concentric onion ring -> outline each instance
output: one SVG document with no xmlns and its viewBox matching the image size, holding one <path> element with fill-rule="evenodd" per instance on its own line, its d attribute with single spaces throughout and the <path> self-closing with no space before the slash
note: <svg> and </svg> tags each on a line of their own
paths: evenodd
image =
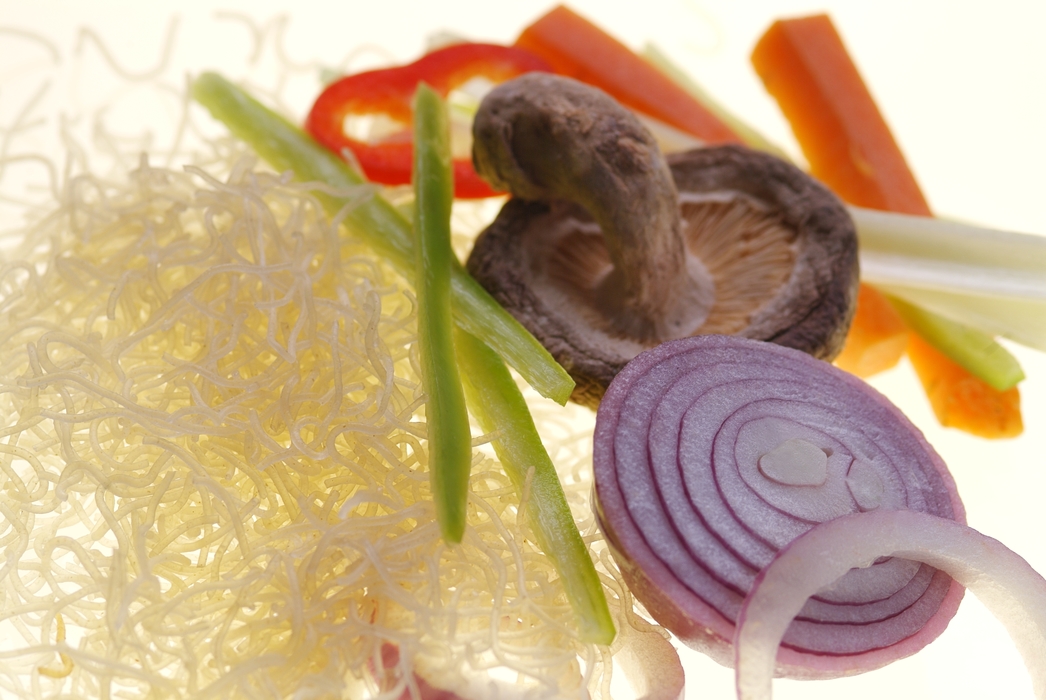
<svg viewBox="0 0 1046 700">
<path fill-rule="evenodd" d="M 660 624 L 725 665 L 732 665 L 731 643 L 738 612 L 759 571 L 771 562 L 776 552 L 815 525 L 847 514 L 880 509 L 910 509 L 965 523 L 965 513 L 947 467 L 914 426 L 891 403 L 860 380 L 806 354 L 777 345 L 730 336 L 705 336 L 671 341 L 638 356 L 616 377 L 598 409 L 594 450 L 595 500 L 599 519 L 629 586 Z M 863 569 L 855 569 L 807 603 L 785 635 L 778 659 L 780 673 L 791 677 L 826 678 L 870 670 L 917 651 L 941 633 L 957 609 L 963 589 L 947 575 L 921 563 L 889 557 Z"/>
<path fill-rule="evenodd" d="M 1036 698 L 1046 700 L 1046 580 L 1017 554 L 999 542 L 955 521 L 909 510 L 881 510 L 845 516 L 817 526 L 782 550 L 769 567 L 761 572 L 739 615 L 735 647 L 737 688 L 739 700 L 768 700 L 771 696 L 771 680 L 776 650 L 782 633 L 808 596 L 855 566 L 863 566 L 877 557 L 897 554 L 933 564 L 949 572 L 979 598 L 986 608 L 1005 626 L 1027 666 Z M 821 556 L 826 549 L 834 553 L 832 557 Z"/>
</svg>

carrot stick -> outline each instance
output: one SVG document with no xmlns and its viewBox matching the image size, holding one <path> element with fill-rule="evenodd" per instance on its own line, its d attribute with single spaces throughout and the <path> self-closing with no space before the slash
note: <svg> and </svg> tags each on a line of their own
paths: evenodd
<svg viewBox="0 0 1046 700">
<path fill-rule="evenodd" d="M 863 207 L 932 217 L 932 212 L 900 149 L 829 17 L 821 15 L 776 21 L 759 40 L 751 55 L 752 64 L 790 123 L 813 173 L 847 202 Z M 1003 437 L 1020 431 L 1019 394 L 995 390 L 936 350 L 925 353 L 925 340 L 910 332 L 909 356 L 915 347 L 919 359 L 911 358 L 941 422 L 981 436 Z M 891 346 L 890 335 L 901 320 L 889 303 L 859 303 L 852 337 L 848 337 L 845 362 L 853 366 L 870 366 L 882 347 Z"/>
<path fill-rule="evenodd" d="M 883 294 L 870 285 L 860 284 L 856 311 L 843 349 L 834 361 L 837 366 L 853 374 L 865 378 L 891 368 L 897 364 L 907 349 L 909 331 L 902 319 Z"/>
<path fill-rule="evenodd" d="M 815 176 L 848 202 L 855 205 L 919 215 L 931 215 L 929 207 L 898 146 L 828 16 L 818 15 L 775 22 L 759 41 L 752 54 L 752 65 L 787 117 Z M 837 364 L 864 377 L 895 365 L 904 354 L 907 342 L 903 321 L 882 295 L 863 283 L 851 332 Z"/>
<path fill-rule="evenodd" d="M 935 414 L 942 425 L 956 428 L 980 437 L 989 438 L 1006 438 L 1018 436 L 1023 430 L 1019 391 L 1016 386 L 1001 392 L 972 375 L 913 332 L 910 338 L 908 350 L 909 358 L 918 375 Z"/>
<path fill-rule="evenodd" d="M 830 19 L 826 14 L 775 22 L 758 42 L 751 56 L 753 66 L 788 119 L 810 166 L 810 172 L 850 204 L 876 209 L 929 216 L 931 211 L 894 138 Z"/>
<path fill-rule="evenodd" d="M 515 45 L 545 59 L 556 72 L 599 87 L 621 103 L 710 143 L 741 143 L 741 139 L 726 124 L 667 76 L 600 28 L 564 6 L 557 6 L 524 30 Z"/>
</svg>

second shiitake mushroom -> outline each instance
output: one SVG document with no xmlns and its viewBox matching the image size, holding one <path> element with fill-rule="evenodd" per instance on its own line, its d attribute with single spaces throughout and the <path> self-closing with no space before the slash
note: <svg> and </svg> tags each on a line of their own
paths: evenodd
<svg viewBox="0 0 1046 700">
<path fill-rule="evenodd" d="M 792 347 L 826 360 L 839 352 L 855 308 L 858 277 L 856 233 L 847 211 L 832 193 L 794 166 L 769 155 L 737 146 L 710 147 L 663 157 L 653 137 L 634 115 L 598 89 L 562 76 L 533 73 L 499 85 L 484 98 L 473 124 L 473 157 L 476 170 L 495 187 L 513 193 L 495 220 L 478 238 L 467 265 L 475 278 L 536 336 L 577 381 L 572 399 L 590 406 L 597 405 L 611 379 L 639 352 L 667 340 L 703 333 L 733 334 Z"/>
</svg>

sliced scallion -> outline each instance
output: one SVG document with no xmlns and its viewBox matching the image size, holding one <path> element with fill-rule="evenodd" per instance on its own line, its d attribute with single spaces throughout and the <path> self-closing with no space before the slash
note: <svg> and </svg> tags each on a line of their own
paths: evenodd
<svg viewBox="0 0 1046 700">
<path fill-rule="evenodd" d="M 241 88 L 215 73 L 203 73 L 192 83 L 192 96 L 236 136 L 244 141 L 276 170 L 292 170 L 300 181 L 323 183 L 334 190 L 351 188 L 364 183 L 362 177 L 341 159 L 283 117 L 263 105 Z M 563 404 L 569 399 L 574 383 L 566 372 L 537 341 L 466 272 L 459 262 L 454 261 L 451 278 L 455 322 L 490 346 L 532 386 L 541 394 Z M 413 240 L 409 221 L 387 201 L 378 195 L 357 203 L 345 214 L 344 223 L 379 254 L 386 258 L 407 278 L 413 280 Z M 340 212 L 348 203 L 347 199 L 318 191 L 316 196 L 332 216 Z"/>
<path fill-rule="evenodd" d="M 484 344 L 465 332 L 457 332 L 455 344 L 465 380 L 464 385 L 470 409 L 483 430 L 494 435 L 493 447 L 506 473 L 520 493 L 529 493 L 525 507 L 540 547 L 553 562 L 562 579 L 569 600 L 578 618 L 582 640 L 608 645 L 615 637 L 615 629 L 602 586 L 588 550 L 579 533 L 554 466 L 541 440 L 523 396 L 503 361 Z"/>
<path fill-rule="evenodd" d="M 1017 360 L 991 336 L 981 331 L 924 310 L 895 297 L 889 297 L 891 303 L 904 320 L 906 324 L 926 341 L 968 371 L 1001 392 L 1011 388 L 1024 379 L 1024 374 Z"/>
<path fill-rule="evenodd" d="M 426 412 L 430 475 L 437 517 L 444 539 L 456 543 L 461 541 L 467 520 L 468 481 L 471 465 L 471 431 L 455 355 L 450 291 L 452 263 L 455 259 L 451 246 L 450 218 L 453 199 L 453 178 L 448 115 L 442 99 L 428 84 L 420 83 L 414 95 L 414 152 L 413 169 L 415 246 L 415 283 L 418 302 L 418 343 L 422 384 L 427 394 Z"/>
<path fill-rule="evenodd" d="M 903 298 L 910 303 L 994 335 L 999 335 L 1040 350 L 1046 350 L 1046 237 L 981 227 L 939 218 L 922 217 L 849 207 L 859 234 L 862 278 L 894 296 Z"/>
</svg>

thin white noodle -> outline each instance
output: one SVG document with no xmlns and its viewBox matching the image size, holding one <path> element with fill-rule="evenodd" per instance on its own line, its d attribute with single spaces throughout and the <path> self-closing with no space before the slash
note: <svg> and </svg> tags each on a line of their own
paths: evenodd
<svg viewBox="0 0 1046 700">
<path fill-rule="evenodd" d="M 107 45 L 93 29 L 84 26 L 80 29 L 74 51 L 76 56 L 81 56 L 88 42 L 93 44 L 113 71 L 126 80 L 133 82 L 141 82 L 154 81 L 161 77 L 169 64 L 179 23 L 178 17 L 174 16 L 168 23 L 161 49 L 161 53 L 156 65 L 150 69 L 137 73 L 124 68 L 114 56 Z"/>
<path fill-rule="evenodd" d="M 229 21 L 242 24 L 250 34 L 252 42 L 252 47 L 249 58 L 249 63 L 253 64 L 257 64 L 261 58 L 265 47 L 264 43 L 266 31 L 265 27 L 261 26 L 249 15 L 242 13 L 225 10 L 226 11 L 216 11 L 214 14 L 215 19 L 221 21 Z"/>
<path fill-rule="evenodd" d="M 514 489 L 477 431 L 469 536 L 461 547 L 445 548 L 434 523 L 423 438 L 425 397 L 417 379 L 415 298 L 393 271 L 338 228 L 349 210 L 376 193 L 372 186 L 343 191 L 269 172 L 232 139 L 209 140 L 182 95 L 171 150 L 150 161 L 136 141 L 109 130 L 105 112 L 53 121 L 62 152 L 50 171 L 54 199 L 27 220 L 0 257 L 0 408 L 9 418 L 0 433 L 0 472 L 8 486 L 0 496 L 0 636 L 0 688 L 14 697 L 78 696 L 235 697 L 282 696 L 323 688 L 348 696 L 364 687 L 372 697 L 396 697 L 405 687 L 417 691 L 416 670 L 463 689 L 487 682 L 492 671 L 532 697 L 580 696 L 597 689 L 610 657 L 579 642 L 570 608 L 551 563 L 537 550 Z M 587 439 L 574 414 L 544 407 L 536 415 L 564 472 L 568 499 L 593 547 L 615 611 L 628 602 L 588 508 Z M 157 68 L 134 75 L 121 66 L 92 31 L 80 33 L 80 50 L 92 41 L 119 77 L 172 92 L 161 80 L 172 59 L 176 34 L 172 22 Z M 275 22 L 255 31 L 255 52 L 281 51 L 286 25 Z M 8 133 L 12 149 L 44 109 L 31 100 Z M 324 215 L 315 195 L 323 192 L 350 200 L 333 222 Z M 400 663 L 382 673 L 381 649 L 390 642 L 399 648 Z M 473 222 L 462 243 L 487 216 L 458 209 L 455 222 Z M 54 633 L 58 618 L 68 632 L 63 641 Z M 309 68 L 284 62 L 284 75 Z M 0 165 L 37 157 L 18 154 Z"/>
<path fill-rule="evenodd" d="M 33 111 L 38 108 L 51 86 L 49 82 L 43 82 L 16 115 L 14 121 L 10 126 L 3 129 L 4 136 L 0 144 L 0 178 L 2 178 L 6 167 L 6 163 L 11 161 L 9 155 L 13 138 L 20 132 L 39 125 L 40 121 L 34 122 L 29 121 Z"/>
<path fill-rule="evenodd" d="M 61 62 L 62 58 L 61 53 L 57 45 L 47 37 L 38 33 L 9 26 L 0 26 L 0 35 L 7 35 L 26 39 L 41 46 L 47 50 L 51 58 L 53 63 L 57 64 Z"/>
</svg>

